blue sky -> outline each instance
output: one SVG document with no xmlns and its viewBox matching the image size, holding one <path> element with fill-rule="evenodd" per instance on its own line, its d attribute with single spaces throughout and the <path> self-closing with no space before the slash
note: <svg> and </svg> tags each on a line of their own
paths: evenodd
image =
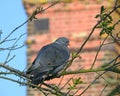
<svg viewBox="0 0 120 96">
<path fill-rule="evenodd" d="M 22 3 L 22 0 L 0 0 L 0 30 L 2 30 L 2 34 L 0 38 L 1 40 L 15 28 L 25 21 L 27 18 L 27 17 L 24 10 Z M 5 80 L 0 78 L 0 96 L 26 96 L 26 87 L 24 86 L 20 86 L 19 84 Z M 22 71 L 26 68 L 26 62 L 27 64 L 26 59 L 27 61 L 26 56 L 26 46 L 23 47 L 23 48 L 13 51 L 12 50 L 11 56 L 16 55 L 16 56 L 9 64 L 9 66 L 11 66 L 18 69 Z M 18 36 L 21 36 L 19 35 L 27 32 L 26 27 L 26 25 L 25 25 L 19 29 L 13 34 L 12 34 L 10 38 L 18 38 Z M 5 51 L 1 52 L 0 50 L 0 63 L 4 62 L 4 61 L 6 57 L 6 53 L 7 55 L 8 51 Z M 18 45 L 20 45 L 24 43 L 26 39 L 27 36 L 26 35 L 21 38 L 21 39 L 18 43 Z M 9 42 L 8 43 L 1 45 L 0 44 L 0 48 L 5 47 L 7 47 L 11 45 L 13 43 Z M 0 68 L 0 72 L 1 71 L 4 69 Z M 12 76 L 12 77 L 16 79 L 16 78 Z"/>
</svg>

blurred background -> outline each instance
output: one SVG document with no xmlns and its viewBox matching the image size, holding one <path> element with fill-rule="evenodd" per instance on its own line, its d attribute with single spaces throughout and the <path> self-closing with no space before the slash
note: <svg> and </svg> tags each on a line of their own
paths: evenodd
<svg viewBox="0 0 120 96">
<path fill-rule="evenodd" d="M 18 43 L 19 45 L 23 44 L 27 44 L 27 48 L 26 46 L 14 51 L 13 50 L 11 54 L 16 56 L 9 64 L 9 65 L 22 71 L 26 70 L 26 64 L 28 68 L 29 67 L 33 61 L 41 47 L 52 42 L 58 38 L 58 37 L 62 37 L 64 36 L 70 39 L 70 49 L 71 53 L 77 52 L 87 37 L 98 20 L 94 17 L 100 13 L 100 7 L 103 5 L 109 9 L 113 6 L 114 0 L 60 0 L 63 1 L 53 6 L 44 12 L 36 15 L 36 19 L 32 20 L 12 34 L 10 38 L 18 38 L 21 34 L 26 33 L 28 33 L 22 37 Z M 11 2 L 9 2 L 5 0 L 1 0 L 0 13 L 1 11 L 0 20 L 0 29 L 2 32 L 1 39 L 5 37 L 8 34 L 15 28 L 25 21 L 35 10 L 37 6 L 41 6 L 44 8 L 48 7 L 49 5 L 53 3 L 53 1 L 58 1 L 56 0 L 14 0 Z M 94 58 L 102 40 L 106 37 L 106 34 L 99 36 L 101 30 L 97 29 L 96 29 L 90 39 L 84 47 L 80 54 L 80 58 L 75 59 L 73 63 L 69 69 L 67 70 L 80 70 L 81 68 L 85 69 L 89 69 L 91 66 L 94 60 Z M 19 85 L 13 82 L 8 81 L 0 79 L 0 85 L 3 87 L 0 87 L 1 92 L 0 95 L 3 96 L 42 96 L 41 92 L 35 89 L 30 88 Z M 99 53 L 97 60 L 96 60 L 94 68 L 97 68 L 102 65 L 108 62 L 110 59 L 115 57 L 118 53 L 117 48 L 118 48 L 115 44 L 111 44 L 103 47 Z M 92 86 L 92 87 L 87 90 L 83 96 L 98 96 L 105 84 L 105 81 L 101 78 L 95 82 Z M 92 73 L 85 73 L 87 74 L 82 74 L 74 76 L 74 78 L 80 77 L 83 82 L 84 80 L 84 84 L 80 84 L 80 86 L 76 87 L 80 89 L 77 93 L 77 94 L 81 93 L 91 81 L 95 78 L 96 74 Z M 7 51 L 2 51 L 0 54 L 0 62 L 4 62 L 6 58 L 6 56 L 2 54 L 6 54 L 9 52 Z M 58 84 L 60 82 L 61 78 L 57 78 L 49 81 L 46 81 L 46 83 L 54 84 Z M 64 85 L 73 75 L 68 75 L 63 78 L 61 85 L 60 86 L 60 87 Z M 109 74 L 105 75 L 110 80 L 113 78 L 117 78 L 116 74 L 107 73 Z M 103 94 L 105 95 L 113 88 L 110 86 L 106 88 Z M 119 13 L 115 13 L 113 17 L 117 19 L 120 15 Z M 11 45 L 11 43 L 7 42 L 9 43 L 4 44 L 3 47 Z M 107 40 L 111 41 L 111 38 Z M 67 90 L 67 85 L 65 90 Z M 17 79 L 16 77 L 13 78 Z"/>
<path fill-rule="evenodd" d="M 100 13 L 100 9 L 102 5 L 109 9 L 105 11 L 108 11 L 113 6 L 114 2 L 113 1 L 115 0 L 65 0 L 61 0 L 61 2 L 50 8 L 44 12 L 36 15 L 36 19 L 31 22 L 28 23 L 27 29 L 28 33 L 27 44 L 28 48 L 27 49 L 28 62 L 28 66 L 30 66 L 32 61 L 35 59 L 36 55 L 41 47 L 54 41 L 56 38 L 65 36 L 66 37 L 70 39 L 70 49 L 71 53 L 77 52 L 91 31 L 93 27 L 98 21 L 100 19 L 96 19 L 95 16 Z M 100 30 L 96 29 L 91 37 L 84 47 L 80 54 L 80 58 L 75 59 L 73 63 L 69 69 L 67 70 L 80 70 L 81 68 L 88 69 L 90 68 L 93 63 L 96 53 L 102 41 L 106 36 L 106 34 L 99 36 L 100 34 Z M 107 46 L 103 46 L 96 60 L 94 68 L 97 68 L 101 66 L 106 63 L 117 55 L 119 53 L 117 53 L 115 44 L 111 44 Z M 23 2 L 25 9 L 27 15 L 30 16 L 35 10 L 37 6 L 42 6 L 43 8 L 47 8 L 51 4 L 58 0 L 23 0 Z M 102 90 L 105 85 L 105 81 L 101 78 L 95 82 L 92 86 L 92 87 L 87 90 L 82 96 L 98 96 Z M 91 73 L 86 73 L 88 74 L 84 74 L 76 75 L 74 78 L 80 77 L 85 83 L 86 84 L 80 84 L 80 86 L 76 88 L 80 89 L 79 90 L 76 95 L 81 93 L 84 88 L 92 81 L 93 81 L 96 75 L 97 74 Z M 28 96 L 42 96 L 42 95 L 39 91 L 31 89 L 32 88 L 27 88 L 28 90 Z M 60 87 L 64 85 L 69 79 L 73 77 L 73 75 L 66 75 L 63 80 Z M 46 81 L 46 83 L 54 84 L 58 84 L 60 82 L 61 78 L 57 79 L 53 79 L 49 81 Z M 115 74 L 108 73 L 106 76 L 110 80 L 117 77 Z M 107 87 L 109 88 L 106 88 L 103 94 L 105 95 L 106 94 L 110 91 L 112 87 Z M 114 14 L 114 18 L 119 18 L 119 14 Z M 108 41 L 110 42 L 111 40 L 109 37 Z M 67 88 L 68 86 L 63 90 L 68 90 Z"/>
</svg>

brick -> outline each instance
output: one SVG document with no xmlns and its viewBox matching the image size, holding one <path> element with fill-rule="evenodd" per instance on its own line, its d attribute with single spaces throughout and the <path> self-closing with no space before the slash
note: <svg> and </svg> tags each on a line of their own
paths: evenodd
<svg viewBox="0 0 120 96">
<path fill-rule="evenodd" d="M 35 42 L 28 45 L 29 46 L 28 51 L 28 55 L 31 52 L 32 55 L 28 56 L 29 64 L 31 64 L 36 56 L 40 48 L 52 42 L 57 38 L 63 36 L 68 37 L 70 40 L 70 44 L 69 48 L 74 52 L 78 51 L 81 46 L 87 37 L 98 20 L 98 19 L 93 18 L 99 13 L 100 9 L 101 4 L 102 5 L 104 5 L 108 6 L 106 2 L 108 0 L 102 0 L 101 2 L 97 2 L 100 0 L 74 0 L 74 2 L 70 3 L 61 3 L 56 5 L 52 7 L 47 10 L 42 14 L 38 14 L 36 17 L 40 19 L 41 18 L 49 18 L 50 22 L 50 29 L 48 33 L 44 34 L 38 34 L 28 35 L 28 41 L 36 40 L 35 41 Z M 96 53 L 97 50 L 100 45 L 101 40 L 99 36 L 98 38 L 100 30 L 98 29 L 96 29 L 89 41 L 86 44 L 83 49 L 81 53 L 80 52 L 81 59 L 77 58 L 75 59 L 73 63 L 68 70 L 72 70 L 74 71 L 82 68 L 85 69 L 89 69 L 93 63 Z M 76 93 L 76 95 L 81 93 L 87 86 L 89 83 L 93 81 L 97 74 L 95 73 L 88 73 L 86 74 L 81 74 L 75 75 L 74 79 L 75 78 L 80 77 L 82 81 L 83 79 L 84 84 L 80 84 L 80 85 L 76 87 L 81 89 Z M 100 79 L 95 82 L 82 96 L 98 96 L 98 95 L 103 88 L 104 86 L 104 80 L 100 78 Z M 103 48 L 102 50 L 99 54 L 95 64 L 94 68 L 96 68 L 104 64 L 103 59 L 107 54 L 104 53 L 106 52 Z M 30 96 L 42 96 L 39 91 L 29 88 L 27 89 L 31 89 L 28 92 Z M 49 81 L 45 81 L 46 83 L 51 84 L 56 84 L 58 85 L 62 77 L 58 78 L 56 78 Z M 70 78 L 73 78 L 73 75 L 66 75 L 63 79 L 62 83 L 61 83 L 60 87 L 64 85 Z M 28 14 L 31 14 L 33 12 L 34 8 L 29 8 L 26 10 Z M 48 4 L 44 4 L 43 7 L 45 8 L 50 5 Z M 65 88 L 67 89 L 63 90 L 65 91 L 69 90 L 66 88 L 69 86 L 68 84 Z M 103 94 L 105 94 L 109 91 L 107 91 Z M 109 60 L 111 58 L 110 56 Z M 69 83 L 72 84 L 72 82 Z M 76 91 L 75 89 L 74 93 Z M 106 60 L 107 62 L 107 57 Z"/>
</svg>

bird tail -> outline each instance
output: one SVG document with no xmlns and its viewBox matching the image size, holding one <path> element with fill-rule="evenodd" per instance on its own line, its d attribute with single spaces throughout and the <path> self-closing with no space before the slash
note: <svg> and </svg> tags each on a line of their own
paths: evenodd
<svg viewBox="0 0 120 96">
<path fill-rule="evenodd" d="M 36 74 L 32 76 L 33 75 L 30 76 L 31 82 L 31 83 L 36 85 L 40 84 L 46 80 L 48 80 L 52 79 L 52 76 L 49 76 L 47 73 L 49 72 L 43 72 Z M 33 86 L 32 88 L 34 88 Z"/>
<path fill-rule="evenodd" d="M 36 85 L 40 84 L 46 80 L 50 80 L 50 79 L 54 78 L 54 76 L 49 74 L 49 71 L 44 71 L 46 72 L 41 72 L 37 73 L 37 72 L 32 73 L 32 72 L 28 74 L 28 72 L 26 73 L 29 77 L 31 79 L 31 83 Z M 34 86 L 30 86 L 33 88 L 34 88 Z"/>
</svg>

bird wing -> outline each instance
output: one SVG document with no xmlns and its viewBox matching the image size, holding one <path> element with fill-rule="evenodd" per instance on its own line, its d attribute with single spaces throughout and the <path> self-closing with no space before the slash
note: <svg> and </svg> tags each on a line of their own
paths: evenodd
<svg viewBox="0 0 120 96">
<path fill-rule="evenodd" d="M 32 65 L 28 70 L 27 73 L 29 73 L 33 72 L 35 74 L 42 72 L 44 72 L 52 70 L 55 68 L 58 68 L 56 67 L 60 66 L 66 62 L 67 62 L 67 61 L 69 58 L 69 53 L 68 48 L 65 48 L 59 45 L 60 44 L 53 43 L 51 44 L 50 44 L 46 46 L 43 47 L 39 52 L 37 57 L 34 61 Z"/>
</svg>

